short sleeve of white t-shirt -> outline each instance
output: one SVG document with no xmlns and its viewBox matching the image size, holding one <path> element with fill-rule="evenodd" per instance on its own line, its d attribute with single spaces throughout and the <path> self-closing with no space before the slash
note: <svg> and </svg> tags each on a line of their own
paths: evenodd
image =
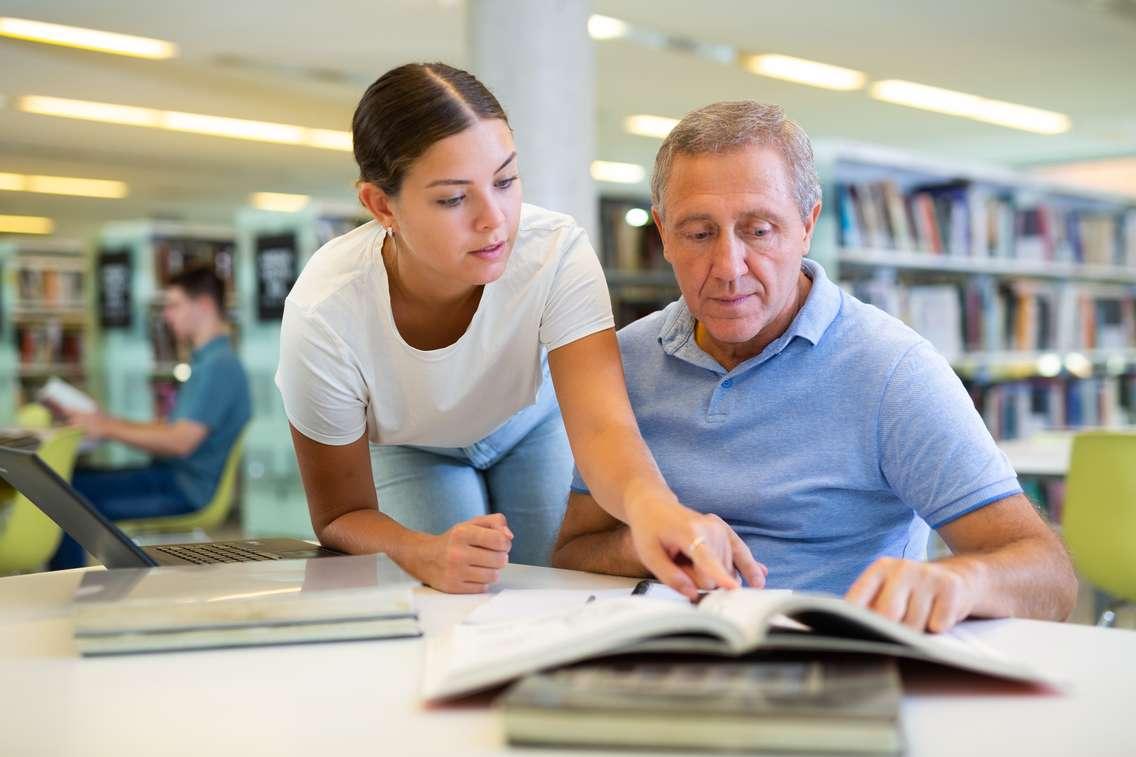
<svg viewBox="0 0 1136 757">
<path fill-rule="evenodd" d="M 601 266 L 581 227 L 567 216 L 524 204 L 515 243 L 503 276 L 485 287 L 479 307 L 464 335 L 453 344 L 438 350 L 421 351 L 407 344 L 398 332 L 391 311 L 387 278 L 381 255 L 384 230 L 374 221 L 329 242 L 309 260 L 287 299 L 282 324 L 280 361 L 275 379 L 289 420 L 298 431 L 318 442 L 335 445 L 352 443 L 366 432 L 371 443 L 459 447 L 478 442 L 534 400 L 543 380 L 542 362 L 546 353 L 614 325 L 608 293 Z"/>
<path fill-rule="evenodd" d="M 277 372 L 277 383 L 283 395 L 286 412 L 293 426 L 306 436 L 326 444 L 347 444 L 359 439 L 366 427 L 367 390 L 356 363 L 336 335 L 325 325 L 317 314 L 305 313 L 294 304 L 286 300 L 281 331 L 289 337 L 281 340 L 280 367 L 287 365 L 287 372 Z M 282 375 L 287 377 L 286 383 L 281 383 Z"/>
</svg>

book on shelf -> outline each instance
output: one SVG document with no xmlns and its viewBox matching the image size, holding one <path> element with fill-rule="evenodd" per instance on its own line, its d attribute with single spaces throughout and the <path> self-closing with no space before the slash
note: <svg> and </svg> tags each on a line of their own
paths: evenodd
<svg viewBox="0 0 1136 757">
<path fill-rule="evenodd" d="M 675 594 L 676 599 L 637 596 L 615 597 L 577 605 L 549 614 L 485 624 L 459 624 L 446 634 L 428 637 L 421 695 L 428 701 L 444 700 L 498 686 L 526 674 L 599 657 L 631 653 L 695 653 L 731 657 L 766 651 L 853 652 L 912 658 L 1031 684 L 1053 684 L 1045 674 L 995 653 L 959 631 L 938 635 L 923 634 L 838 598 L 822 595 L 742 588 L 708 593 L 695 605 Z"/>
<path fill-rule="evenodd" d="M 845 249 L 872 248 L 980 259 L 1007 259 L 1034 262 L 1055 262 L 1101 266 L 1136 268 L 1136 208 L 1105 210 L 1066 200 L 1016 200 L 1010 190 L 965 180 L 916 185 L 906 190 L 895 179 L 839 183 L 837 194 L 840 243 Z"/>
<path fill-rule="evenodd" d="M 61 270 L 49 267 L 43 268 L 21 264 L 17 271 L 17 303 L 19 307 L 61 307 L 80 308 L 85 306 L 84 272 L 76 270 Z"/>
<path fill-rule="evenodd" d="M 1000 281 L 985 277 L 973 277 L 960 284 L 902 284 L 889 275 L 842 281 L 842 286 L 859 299 L 873 305 L 904 321 L 952 359 L 962 352 L 1030 352 L 1043 351 L 1130 350 L 1136 343 L 1136 292 L 1128 288 L 1104 284 L 1049 282 L 1027 279 Z"/>
<path fill-rule="evenodd" d="M 85 328 L 74 324 L 66 324 L 54 319 L 43 321 L 17 323 L 14 328 L 15 339 L 21 365 L 61 365 L 78 366 L 82 363 L 85 336 Z"/>
<path fill-rule="evenodd" d="M 589 664 L 528 676 L 510 688 L 500 700 L 507 739 L 514 744 L 551 746 L 709 750 L 715 751 L 838 752 L 844 754 L 894 754 L 903 751 L 904 742 L 900 719 L 901 683 L 894 660 L 874 658 L 847 659 L 714 662 L 693 659 L 616 661 L 605 664 Z"/>
<path fill-rule="evenodd" d="M 998 440 L 1028 437 L 1050 429 L 1071 429 L 1091 427 L 1124 427 L 1136 423 L 1136 376 L 1128 374 L 1117 376 L 1096 376 L 1084 378 L 1036 378 L 1025 381 L 1007 381 L 990 384 L 971 384 L 971 393 L 977 407 L 992 435 Z"/>
<path fill-rule="evenodd" d="M 282 560 L 100 571 L 85 574 L 76 592 L 74 604 L 74 643 L 83 656 L 406 637 L 420 635 L 412 592 L 417 583 L 384 555 L 360 555 L 302 560 Z"/>
</svg>

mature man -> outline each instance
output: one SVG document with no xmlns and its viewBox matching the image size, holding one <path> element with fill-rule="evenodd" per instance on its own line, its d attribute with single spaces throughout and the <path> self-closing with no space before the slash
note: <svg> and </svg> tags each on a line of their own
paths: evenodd
<svg viewBox="0 0 1136 757">
<path fill-rule="evenodd" d="M 642 432 L 671 488 L 686 507 L 722 517 L 769 570 L 758 574 L 747 555 L 717 551 L 753 584 L 837 593 L 917 629 L 945 630 L 969 615 L 1065 618 L 1075 602 L 1076 582 L 1062 544 L 1035 512 L 949 365 L 919 335 L 887 315 L 842 292 L 807 255 L 822 205 L 808 136 L 777 107 L 750 102 L 723 102 L 692 112 L 669 134 L 658 152 L 652 186 L 653 214 L 682 294 L 679 300 L 623 329 L 619 334 L 630 398 Z M 645 575 L 633 532 L 597 506 L 578 476 L 552 560 L 556 566 L 627 575 Z M 955 555 L 925 562 L 928 523 L 940 533 Z M 679 558 L 690 559 L 704 543 L 696 538 Z M 699 570 L 687 574 L 703 587 L 714 584 Z"/>
<path fill-rule="evenodd" d="M 184 514 L 200 509 L 213 497 L 229 454 L 251 416 L 251 396 L 247 376 L 231 346 L 224 311 L 224 285 L 210 267 L 190 268 L 173 277 L 165 291 L 163 317 L 178 341 L 192 344 L 190 375 L 180 389 L 168 419 L 140 423 L 99 413 L 68 413 L 69 422 L 83 429 L 88 437 L 121 442 L 153 455 L 153 461 L 143 467 L 105 470 L 77 469 L 72 484 L 99 510 L 113 520 Z M 59 569 L 82 565 L 83 553 L 77 542 L 66 536 L 49 567 Z"/>
</svg>

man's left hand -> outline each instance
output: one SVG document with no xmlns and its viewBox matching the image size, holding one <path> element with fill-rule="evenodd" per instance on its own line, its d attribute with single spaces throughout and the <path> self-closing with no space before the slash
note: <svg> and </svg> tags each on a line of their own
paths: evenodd
<svg viewBox="0 0 1136 757">
<path fill-rule="evenodd" d="M 849 602 L 867 608 L 919 631 L 927 630 L 936 633 L 948 630 L 971 613 L 977 601 L 978 593 L 970 575 L 945 561 L 928 562 L 882 557 L 871 564 L 852 585 L 845 597 Z"/>
</svg>

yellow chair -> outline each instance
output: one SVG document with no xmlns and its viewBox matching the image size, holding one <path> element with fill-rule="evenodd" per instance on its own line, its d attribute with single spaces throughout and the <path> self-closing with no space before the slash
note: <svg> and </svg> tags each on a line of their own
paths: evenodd
<svg viewBox="0 0 1136 757">
<path fill-rule="evenodd" d="M 1110 625 L 1115 616 L 1114 611 L 1119 604 L 1136 602 L 1136 432 L 1092 431 L 1078 434 L 1074 437 L 1067 481 L 1062 523 L 1063 533 L 1078 572 L 1090 582 L 1116 600 L 1100 617 L 1100 625 Z"/>
<path fill-rule="evenodd" d="M 150 534 L 175 533 L 191 533 L 199 530 L 203 531 L 220 526 L 228 517 L 235 499 L 236 479 L 246 431 L 242 431 L 230 451 L 212 499 L 202 508 L 194 512 L 181 515 L 119 521 L 117 525 L 133 537 Z"/>
<path fill-rule="evenodd" d="M 9 506 L 0 505 L 0 574 L 35 571 L 41 569 L 56 551 L 62 538 L 62 532 L 59 526 L 23 495 L 14 491 Z M 66 480 L 70 480 L 82 435 L 79 429 L 65 428 L 50 433 L 37 450 L 37 454 L 49 467 Z"/>
<path fill-rule="evenodd" d="M 30 429 L 46 429 L 51 427 L 53 422 L 52 412 L 44 405 L 39 403 L 28 403 L 19 408 L 16 415 L 16 422 L 18 426 Z"/>
</svg>

